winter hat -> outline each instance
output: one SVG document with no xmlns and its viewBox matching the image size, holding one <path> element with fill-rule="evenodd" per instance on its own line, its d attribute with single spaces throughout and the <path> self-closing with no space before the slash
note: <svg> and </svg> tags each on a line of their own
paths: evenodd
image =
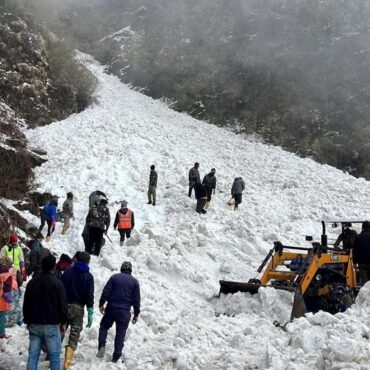
<svg viewBox="0 0 370 370">
<path fill-rule="evenodd" d="M 68 192 L 67 194 L 67 198 L 72 199 L 73 197 L 73 193 L 72 192 Z"/>
<path fill-rule="evenodd" d="M 28 241 L 27 245 L 30 250 L 37 253 L 38 251 L 39 253 L 42 246 L 39 240 L 31 240 L 29 241 Z"/>
<path fill-rule="evenodd" d="M 124 201 L 121 201 L 121 207 L 122 209 L 127 208 L 128 202 L 126 200 L 122 200 Z"/>
<path fill-rule="evenodd" d="M 80 251 L 76 257 L 77 261 L 87 264 L 90 262 L 90 257 L 89 253 L 82 251 L 81 252 Z"/>
<path fill-rule="evenodd" d="M 8 272 L 10 268 L 11 268 L 13 263 L 12 264 L 12 259 L 9 257 L 1 257 L 0 260 L 0 273 Z"/>
<path fill-rule="evenodd" d="M 43 273 L 51 272 L 56 266 L 56 258 L 52 255 L 48 255 L 42 259 L 42 269 Z"/>
<path fill-rule="evenodd" d="M 10 235 L 9 239 L 9 243 L 14 245 L 17 244 L 18 240 L 18 236 L 15 234 L 11 234 L 13 235 Z"/>
<path fill-rule="evenodd" d="M 131 273 L 132 271 L 132 266 L 131 262 L 128 261 L 124 261 L 121 266 L 121 272 L 124 273 L 122 272 Z"/>
</svg>

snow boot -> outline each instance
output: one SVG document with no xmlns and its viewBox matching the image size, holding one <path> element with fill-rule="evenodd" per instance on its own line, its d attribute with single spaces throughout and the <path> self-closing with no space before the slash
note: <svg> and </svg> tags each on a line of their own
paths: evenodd
<svg viewBox="0 0 370 370">
<path fill-rule="evenodd" d="M 61 234 L 64 235 L 65 235 L 68 229 L 68 226 L 67 228 L 64 224 L 63 227 Z"/>
<path fill-rule="evenodd" d="M 105 347 L 101 347 L 101 349 L 100 347 L 96 356 L 98 358 L 103 358 L 105 353 Z"/>
<path fill-rule="evenodd" d="M 147 204 L 152 204 L 151 200 L 150 202 L 149 200 Z"/>
<path fill-rule="evenodd" d="M 152 205 L 155 206 L 156 204 L 156 202 L 153 202 Z"/>
<path fill-rule="evenodd" d="M 64 361 L 63 370 L 65 370 L 69 369 L 72 365 L 74 353 L 74 349 L 70 346 L 66 346 L 65 349 L 65 357 Z"/>
<path fill-rule="evenodd" d="M 121 246 L 125 245 L 124 244 L 124 241 L 120 241 L 119 244 Z"/>
<path fill-rule="evenodd" d="M 208 212 L 204 209 L 203 208 L 200 212 L 203 214 L 206 214 Z"/>
</svg>

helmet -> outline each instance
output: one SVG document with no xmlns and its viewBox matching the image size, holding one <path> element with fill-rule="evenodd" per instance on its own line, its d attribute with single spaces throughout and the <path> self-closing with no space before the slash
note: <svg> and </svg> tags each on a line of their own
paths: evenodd
<svg viewBox="0 0 370 370">
<path fill-rule="evenodd" d="M 131 273 L 132 271 L 132 266 L 131 262 L 127 261 L 124 261 L 121 266 L 121 272 L 127 272 Z"/>
</svg>

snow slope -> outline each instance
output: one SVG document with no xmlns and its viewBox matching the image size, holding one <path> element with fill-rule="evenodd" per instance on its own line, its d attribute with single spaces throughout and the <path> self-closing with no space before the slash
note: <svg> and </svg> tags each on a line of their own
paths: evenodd
<svg viewBox="0 0 370 370">
<path fill-rule="evenodd" d="M 265 145 L 170 110 L 165 104 L 135 92 L 114 77 L 104 73 L 104 68 L 88 58 L 87 63 L 99 81 L 96 104 L 79 114 L 48 126 L 26 131 L 29 141 L 48 150 L 48 161 L 35 171 L 39 190 L 51 190 L 63 198 L 68 190 L 75 193 L 76 220 L 67 236 L 61 236 L 59 227 L 49 245 L 54 252 L 72 254 L 83 249 L 81 234 L 88 207 L 88 194 L 97 189 L 107 192 L 112 218 L 119 206 L 114 202 L 125 198 L 135 213 L 136 228 L 132 238 L 123 248 L 118 246 L 118 233 L 110 230 L 109 234 L 114 244 L 107 243 L 100 258 L 92 257 L 91 269 L 96 281 L 96 302 L 93 328 L 82 331 L 80 346 L 76 352 L 74 369 L 200 369 L 204 370 L 239 369 L 370 369 L 369 310 L 370 288 L 364 288 L 359 298 L 359 303 L 346 313 L 334 316 L 324 313 L 309 315 L 288 325 L 285 330 L 274 326 L 272 321 L 284 322 L 289 315 L 292 298 L 288 293 L 265 289 L 253 297 L 242 293 L 217 299 L 219 279 L 245 280 L 255 276 L 255 271 L 274 240 L 280 240 L 284 243 L 306 245 L 302 235 L 311 234 L 318 238 L 320 233 L 319 220 L 333 218 L 369 218 L 368 205 L 369 183 L 362 179 L 356 179 L 331 167 L 318 164 L 311 160 L 299 158 L 278 148 Z M 104 360 L 95 359 L 100 315 L 97 305 L 103 285 L 125 259 L 132 261 L 134 268 L 133 275 L 140 279 L 142 295 L 142 312 L 138 324 L 129 328 L 125 349 L 126 363 L 117 365 L 109 362 L 113 346 L 114 330 L 109 334 L 107 353 Z M 214 166 L 217 170 L 217 191 L 206 216 L 195 213 L 195 200 L 187 197 L 187 172 L 196 160 L 200 163 L 201 177 Z M 25 328 L 10 329 L 15 337 L 7 343 L 0 341 L 0 367 L 9 368 L 14 361 L 23 369 L 27 358 L 27 333 Z M 226 206 L 232 182 L 235 176 L 242 176 L 247 184 L 240 212 L 234 212 Z M 146 193 L 150 164 L 155 164 L 159 175 L 158 206 L 147 205 Z M 31 214 L 28 218 L 37 222 Z"/>
</svg>

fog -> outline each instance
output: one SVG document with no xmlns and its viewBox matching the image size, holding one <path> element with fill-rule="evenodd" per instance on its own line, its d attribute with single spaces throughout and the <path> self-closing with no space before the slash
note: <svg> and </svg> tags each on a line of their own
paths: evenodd
<svg viewBox="0 0 370 370">
<path fill-rule="evenodd" d="M 174 102 L 174 107 L 217 124 L 235 126 L 247 132 L 260 134 L 265 140 L 305 156 L 311 156 L 321 162 L 331 164 L 359 176 L 370 178 L 370 167 L 368 161 L 370 154 L 369 100 L 370 96 L 370 39 L 369 34 L 370 2 L 366 0 L 184 0 L 141 0 L 137 1 L 99 0 L 81 0 L 77 2 L 70 0 L 19 0 L 36 21 L 76 47 L 93 54 L 112 72 L 156 98 L 166 97 Z"/>
</svg>

